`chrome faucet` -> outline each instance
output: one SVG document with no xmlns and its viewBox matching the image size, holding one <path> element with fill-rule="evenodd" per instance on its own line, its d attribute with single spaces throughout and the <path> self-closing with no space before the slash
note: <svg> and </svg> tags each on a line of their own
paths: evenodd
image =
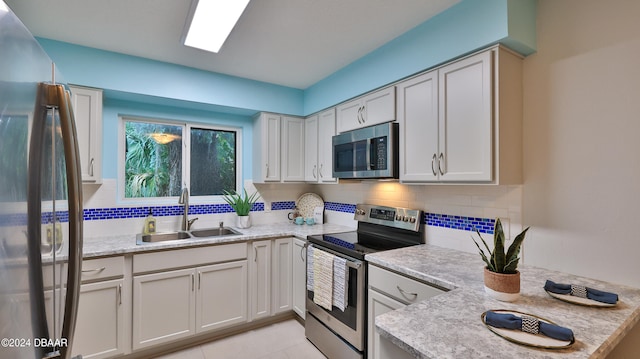
<svg viewBox="0 0 640 359">
<path fill-rule="evenodd" d="M 190 220 L 188 219 L 189 201 L 189 193 L 188 188 L 184 187 L 182 190 L 178 203 L 183 205 L 183 215 L 181 229 L 184 231 L 188 231 L 191 227 L 194 222 L 198 219 L 197 217 Z"/>
</svg>

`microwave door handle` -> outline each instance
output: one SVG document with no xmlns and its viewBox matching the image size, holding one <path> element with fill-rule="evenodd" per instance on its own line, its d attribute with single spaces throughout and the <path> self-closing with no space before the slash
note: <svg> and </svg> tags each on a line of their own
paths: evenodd
<svg viewBox="0 0 640 359">
<path fill-rule="evenodd" d="M 374 142 L 376 140 L 372 138 L 367 141 L 367 166 L 369 170 L 376 170 L 377 156 L 375 152 L 375 147 L 376 149 Z"/>
</svg>

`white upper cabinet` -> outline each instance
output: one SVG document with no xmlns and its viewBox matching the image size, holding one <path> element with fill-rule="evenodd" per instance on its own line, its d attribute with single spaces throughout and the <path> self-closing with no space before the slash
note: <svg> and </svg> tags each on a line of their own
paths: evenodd
<svg viewBox="0 0 640 359">
<path fill-rule="evenodd" d="M 336 183 L 337 179 L 332 176 L 333 159 L 332 148 L 332 138 L 336 133 L 336 128 L 335 107 L 318 114 L 314 115 L 307 118 L 305 122 L 305 181 L 317 183 Z"/>
<path fill-rule="evenodd" d="M 437 71 L 432 71 L 398 84 L 397 89 L 397 109 L 400 132 L 400 180 L 409 181 L 417 182 L 438 180 L 437 158 L 439 138 L 438 125 L 438 80 Z"/>
<path fill-rule="evenodd" d="M 82 180 L 86 183 L 102 183 L 102 177 L 102 90 L 98 89 L 75 86 L 69 86 L 76 125 L 81 166 Z"/>
<path fill-rule="evenodd" d="M 285 116 L 269 113 L 260 113 L 254 120 L 253 159 L 253 175 L 255 183 L 276 182 L 304 182 L 305 168 L 305 122 L 303 118 Z"/>
<path fill-rule="evenodd" d="M 282 123 L 283 128 L 281 160 L 282 178 L 282 182 L 301 182 L 305 180 L 305 120 L 301 118 L 282 116 Z"/>
<path fill-rule="evenodd" d="M 313 115 L 306 118 L 305 123 L 305 181 L 310 182 L 318 182 L 319 178 L 318 173 L 318 139 L 319 135 L 318 130 L 318 115 Z"/>
<path fill-rule="evenodd" d="M 337 106 L 337 130 L 339 133 L 386 122 L 395 121 L 395 87 L 392 86 L 363 96 L 343 104 Z"/>
<path fill-rule="evenodd" d="M 281 119 L 280 115 L 266 113 L 262 113 L 254 119 L 253 170 L 254 182 L 260 183 L 269 182 L 279 182 L 281 178 L 280 161 L 281 163 Z"/>
<path fill-rule="evenodd" d="M 522 78 L 520 57 L 500 47 L 493 48 L 451 63 L 398 84 L 398 121 L 400 125 L 400 181 L 405 183 L 444 182 L 503 184 L 519 184 L 522 180 Z"/>
<path fill-rule="evenodd" d="M 485 52 L 451 64 L 439 69 L 439 134 L 440 142 L 438 155 L 438 171 L 442 181 L 489 181 L 493 180 L 492 119 L 492 52 Z"/>
</svg>

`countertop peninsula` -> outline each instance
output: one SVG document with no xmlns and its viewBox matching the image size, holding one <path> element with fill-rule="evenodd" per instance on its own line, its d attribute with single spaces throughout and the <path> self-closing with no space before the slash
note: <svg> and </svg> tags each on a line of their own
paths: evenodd
<svg viewBox="0 0 640 359">
<path fill-rule="evenodd" d="M 483 262 L 478 255 L 425 244 L 417 246 L 370 254 L 365 257 L 370 263 L 445 289 L 449 291 L 418 303 L 380 315 L 375 320 L 376 328 L 381 335 L 417 358 L 493 358 L 604 358 L 640 320 L 640 289 L 520 264 L 521 280 L 521 297 L 513 303 L 501 302 L 490 298 L 484 293 L 483 276 Z M 576 341 L 570 348 L 558 350 L 539 349 L 524 346 L 509 342 L 489 331 L 481 321 L 482 312 L 495 309 L 508 309 L 544 317 L 573 330 Z M 620 301 L 614 308 L 598 308 L 575 305 L 552 298 L 542 289 L 546 279 L 561 283 L 579 284 L 617 293 Z"/>
</svg>

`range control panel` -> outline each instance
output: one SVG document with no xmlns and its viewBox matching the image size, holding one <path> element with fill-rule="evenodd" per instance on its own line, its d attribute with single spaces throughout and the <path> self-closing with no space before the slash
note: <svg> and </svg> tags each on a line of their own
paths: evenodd
<svg viewBox="0 0 640 359">
<path fill-rule="evenodd" d="M 364 204 L 358 204 L 356 206 L 354 219 L 358 221 L 378 224 L 415 231 L 419 231 L 422 218 L 422 210 L 417 210 L 404 208 L 383 206 Z"/>
</svg>

